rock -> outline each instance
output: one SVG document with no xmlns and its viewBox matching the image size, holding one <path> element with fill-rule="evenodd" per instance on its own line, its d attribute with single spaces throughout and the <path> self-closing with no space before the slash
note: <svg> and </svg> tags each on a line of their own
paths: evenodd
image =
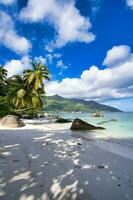
<svg viewBox="0 0 133 200">
<path fill-rule="evenodd" d="M 4 117 L 1 121 L 1 125 L 6 127 L 13 128 L 17 128 L 25 126 L 25 125 L 21 119 L 18 119 L 20 118 L 14 115 L 8 115 Z"/>
<path fill-rule="evenodd" d="M 118 120 L 116 119 L 112 119 L 109 121 L 114 121 L 114 122 Z"/>
<path fill-rule="evenodd" d="M 38 115 L 37 113 L 37 118 L 44 118 L 45 117 L 43 113 L 39 113 Z"/>
<path fill-rule="evenodd" d="M 56 123 L 68 123 L 73 122 L 71 120 L 62 118 L 58 118 L 56 121 Z"/>
<path fill-rule="evenodd" d="M 32 115 L 24 114 L 20 117 L 23 119 L 32 119 L 37 118 L 37 115 Z"/>
<path fill-rule="evenodd" d="M 22 114 L 24 115 L 21 115 L 22 120 L 23 119 L 27 119 L 28 115 L 26 114 Z"/>
<path fill-rule="evenodd" d="M 116 122 L 118 120 L 114 119 L 111 119 L 107 121 L 102 121 L 97 124 L 100 124 L 98 125 L 107 123 L 112 122 Z"/>
<path fill-rule="evenodd" d="M 100 112 L 95 112 L 97 113 L 93 113 L 92 116 L 93 117 L 103 117 L 103 114 Z"/>
<path fill-rule="evenodd" d="M 106 128 L 94 126 L 78 118 L 74 120 L 70 129 L 73 130 L 93 130 L 100 129 L 104 129 Z"/>
<path fill-rule="evenodd" d="M 44 117 L 48 117 L 50 115 L 46 112 L 42 115 L 44 115 Z"/>
</svg>

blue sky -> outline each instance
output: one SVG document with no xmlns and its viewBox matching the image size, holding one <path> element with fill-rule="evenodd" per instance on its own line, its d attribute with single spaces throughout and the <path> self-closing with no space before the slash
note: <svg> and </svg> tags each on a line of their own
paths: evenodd
<svg viewBox="0 0 133 200">
<path fill-rule="evenodd" d="M 133 0 L 121 0 L 117 1 L 113 0 L 66 0 L 68 1 L 60 0 L 0 0 L 0 62 L 8 71 L 8 75 L 10 76 L 17 73 L 21 73 L 23 69 L 30 68 L 30 60 L 42 61 L 48 66 L 52 76 L 52 81 L 47 83 L 46 90 L 48 95 L 52 95 L 56 94 L 70 98 L 76 98 L 91 99 L 112 105 L 120 108 L 124 110 L 133 110 L 133 54 Z"/>
</svg>

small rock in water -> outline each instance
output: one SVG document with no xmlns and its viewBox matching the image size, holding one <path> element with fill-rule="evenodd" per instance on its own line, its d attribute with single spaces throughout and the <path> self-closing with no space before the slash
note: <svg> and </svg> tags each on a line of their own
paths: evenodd
<svg viewBox="0 0 133 200">
<path fill-rule="evenodd" d="M 98 165 L 99 170 L 100 169 L 104 169 L 105 167 L 102 165 Z"/>
<path fill-rule="evenodd" d="M 116 185 L 119 187 L 122 185 L 120 184 Z"/>
<path fill-rule="evenodd" d="M 56 121 L 56 123 L 68 123 L 73 122 L 71 120 L 62 118 L 58 118 Z"/>
</svg>

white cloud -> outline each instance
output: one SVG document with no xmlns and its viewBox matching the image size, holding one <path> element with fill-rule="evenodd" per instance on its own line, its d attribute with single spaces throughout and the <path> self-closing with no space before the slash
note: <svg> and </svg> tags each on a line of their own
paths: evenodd
<svg viewBox="0 0 133 200">
<path fill-rule="evenodd" d="M 55 29 L 57 34 L 55 40 L 45 47 L 51 52 L 51 47 L 55 47 L 59 48 L 65 45 L 69 42 L 75 42 L 75 41 L 88 43 L 92 42 L 95 38 L 95 35 L 90 32 L 89 32 L 92 26 L 90 22 L 89 18 L 84 17 L 80 14 L 79 10 L 75 7 L 74 0 L 65 2 L 66 1 L 48 0 L 37 0 L 39 1 L 33 0 L 29 0 L 28 3 L 27 7 L 26 7 L 21 10 L 20 17 L 23 20 L 30 22 L 38 22 L 44 20 L 48 21 L 50 23 L 49 24 L 53 25 Z"/>
<path fill-rule="evenodd" d="M 10 77 L 17 74 L 21 74 L 24 70 L 31 68 L 30 60 L 28 56 L 24 56 L 21 60 L 13 60 L 6 62 L 4 67 L 8 72 L 8 77 Z"/>
<path fill-rule="evenodd" d="M 46 62 L 49 66 L 49 64 L 53 64 L 56 60 L 60 58 L 62 55 L 58 53 L 49 53 L 45 55 Z"/>
<path fill-rule="evenodd" d="M 72 98 L 92 99 L 99 100 L 123 98 L 129 97 L 133 96 L 133 56 L 130 52 L 129 54 L 129 58 L 112 67 L 111 67 L 104 69 L 100 69 L 96 66 L 93 66 L 88 70 L 83 71 L 80 77 L 81 78 L 66 78 L 61 81 L 62 82 L 54 81 L 52 82 L 47 84 L 46 90 L 48 95 L 53 95 L 57 94 L 65 97 Z"/>
<path fill-rule="evenodd" d="M 32 60 L 26 55 L 27 56 L 23 56 L 21 60 L 16 60 L 14 59 L 10 61 L 7 61 L 4 66 L 4 67 L 8 72 L 8 77 L 10 77 L 17 74 L 21 74 L 24 70 L 31 69 L 32 67 L 31 62 Z M 47 62 L 49 62 L 47 57 L 37 56 L 39 57 L 35 57 L 32 59 L 36 62 L 40 62 L 46 65 L 49 63 Z"/>
<path fill-rule="evenodd" d="M 41 56 L 37 57 L 36 58 L 35 56 L 34 61 L 38 63 L 41 62 L 41 63 L 46 65 L 47 63 L 47 59 Z"/>
<path fill-rule="evenodd" d="M 1 11 L 0 14 L 0 43 L 11 50 L 17 53 L 22 54 L 27 53 L 31 47 L 31 45 L 30 43 L 26 38 L 19 35 L 18 34 L 15 30 L 15 28 L 14 23 L 9 15 L 4 12 Z"/>
<path fill-rule="evenodd" d="M 68 69 L 68 66 L 64 64 L 62 60 L 58 60 L 56 65 L 58 69 L 59 68 L 63 70 L 64 69 Z"/>
<path fill-rule="evenodd" d="M 44 63 L 42 64 L 48 65 L 52 64 L 63 55 L 60 54 L 58 53 L 49 53 L 44 56 L 46 57 L 39 56 L 34 58 L 34 61 Z"/>
<path fill-rule="evenodd" d="M 59 70 L 59 75 L 61 76 L 65 73 L 63 72 L 69 68 L 69 66 L 65 64 L 64 63 L 62 60 L 59 60 L 56 62 L 56 66 Z"/>
<path fill-rule="evenodd" d="M 132 10 L 133 8 L 133 0 L 127 0 L 127 4 Z"/>
<path fill-rule="evenodd" d="M 9 5 L 10 5 L 16 2 L 18 0 L 0 0 L 0 4 Z"/>
<path fill-rule="evenodd" d="M 47 55 L 45 56 L 47 60 L 47 64 L 48 63 L 52 64 L 54 59 L 56 58 L 56 54 L 48 53 L 49 54 L 45 54 Z"/>
<path fill-rule="evenodd" d="M 106 58 L 104 60 L 103 65 L 110 66 L 115 66 L 119 64 L 124 62 L 124 61 L 128 60 L 131 55 L 130 56 L 131 48 L 129 46 L 125 45 L 121 45 L 119 46 L 115 46 L 107 52 Z"/>
</svg>

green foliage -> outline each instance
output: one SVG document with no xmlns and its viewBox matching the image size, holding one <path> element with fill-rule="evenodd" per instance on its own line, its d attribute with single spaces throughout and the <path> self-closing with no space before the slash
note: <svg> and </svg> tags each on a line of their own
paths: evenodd
<svg viewBox="0 0 133 200">
<path fill-rule="evenodd" d="M 47 67 L 43 65 L 40 63 L 32 63 L 33 69 L 31 70 L 26 70 L 24 73 L 24 80 L 25 80 L 27 84 L 32 86 L 32 90 L 35 90 L 36 91 L 40 89 L 40 88 L 42 89 L 44 94 L 45 94 L 44 85 L 44 80 L 50 80 L 49 73 Z"/>
<path fill-rule="evenodd" d="M 24 80 L 22 76 L 18 75 L 17 75 L 15 76 L 14 76 L 7 80 L 8 86 L 9 87 L 8 92 L 6 96 L 6 102 L 7 102 L 15 109 L 23 109 L 29 107 L 31 107 L 31 91 L 28 85 L 26 85 Z"/>
<path fill-rule="evenodd" d="M 6 104 L 1 104 L 0 107 L 0 117 L 4 117 L 5 115 L 9 114 L 11 110 L 10 107 Z"/>
<path fill-rule="evenodd" d="M 47 111 L 70 111 L 68 112 L 75 111 L 88 112 L 105 111 L 110 111 L 115 112 L 120 110 L 117 109 L 112 107 L 97 103 L 98 102 L 93 101 L 89 101 L 74 99 L 67 99 L 60 97 L 56 95 L 55 96 L 47 97 L 49 98 L 44 98 L 44 109 Z"/>
<path fill-rule="evenodd" d="M 82 112 L 90 111 L 88 112 L 92 111 L 91 109 L 84 105 L 80 103 L 74 102 L 68 99 L 63 99 L 63 98 L 59 100 L 60 99 L 56 100 L 58 99 L 54 99 L 52 98 L 51 100 L 51 97 L 45 99 L 44 109 L 47 111 L 60 111 L 58 110 L 63 111 L 84 111 Z"/>
<path fill-rule="evenodd" d="M 43 103 L 42 98 L 45 94 L 44 80 L 49 80 L 49 73 L 47 67 L 42 65 L 41 63 L 32 63 L 32 67 L 34 67 L 30 70 L 26 70 L 23 74 L 19 75 L 15 75 L 9 78 L 7 78 L 7 71 L 2 67 L 0 67 L 0 105 L 4 105 L 4 109 L 3 110 L 0 106 L 0 115 L 2 115 L 6 114 L 10 112 L 14 113 L 15 112 L 16 114 L 28 112 L 27 109 L 28 111 L 33 113 L 38 111 L 42 109 Z"/>
<path fill-rule="evenodd" d="M 0 66 L 0 96 L 5 96 L 6 92 L 6 82 L 5 82 L 7 75 L 7 71 L 2 67 L 4 66 Z"/>
</svg>

